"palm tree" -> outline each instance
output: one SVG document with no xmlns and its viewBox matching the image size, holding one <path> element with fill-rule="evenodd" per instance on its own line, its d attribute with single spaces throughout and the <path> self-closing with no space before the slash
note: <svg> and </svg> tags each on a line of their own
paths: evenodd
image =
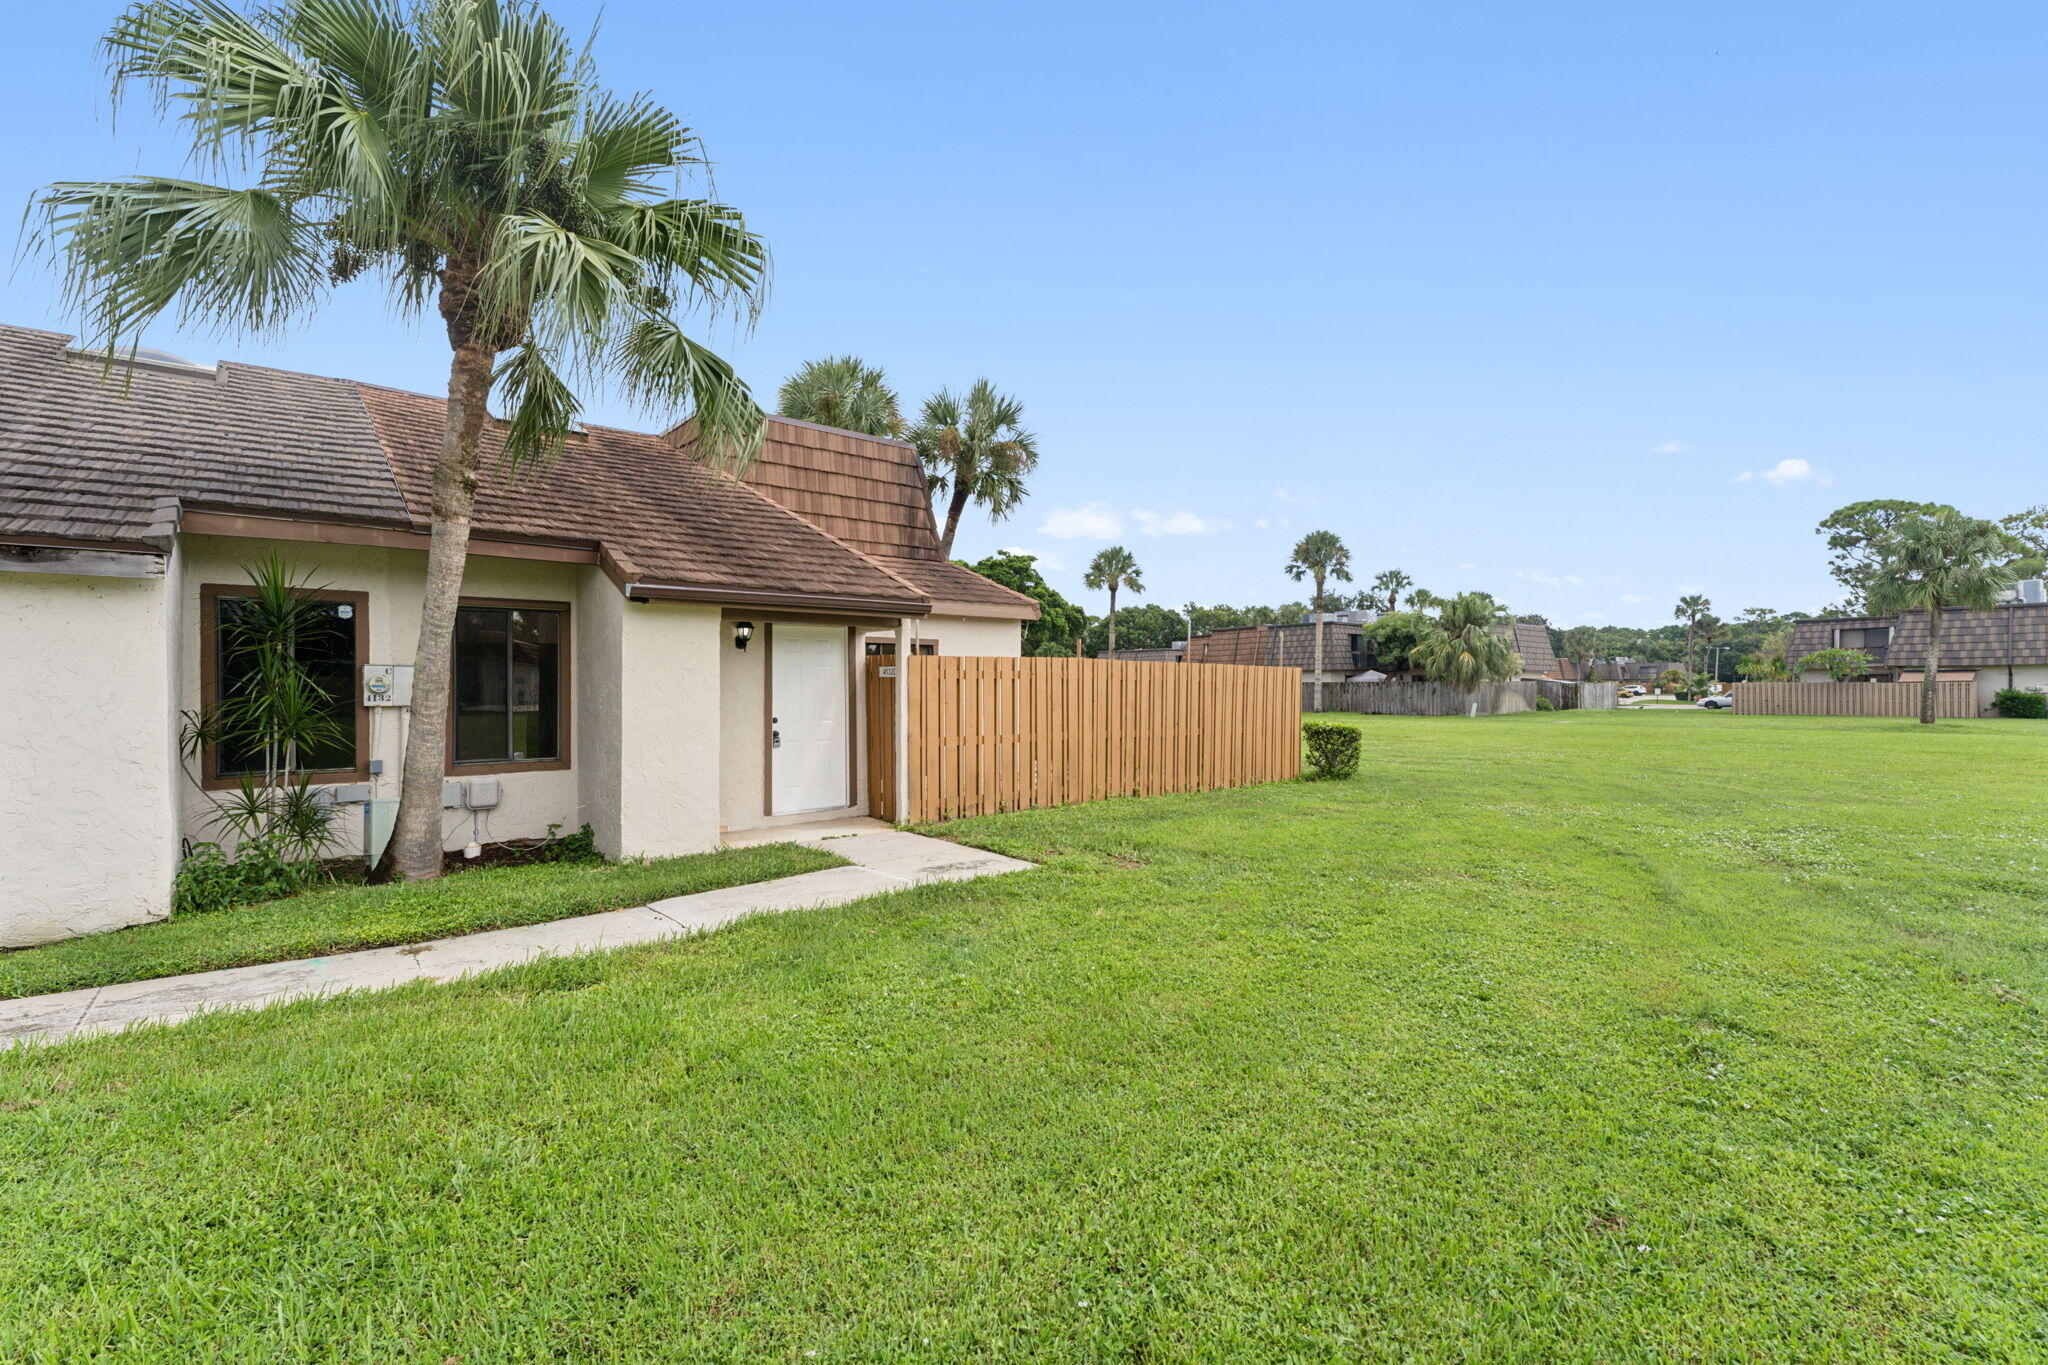
<svg viewBox="0 0 2048 1365">
<path fill-rule="evenodd" d="M 743 467 L 759 444 L 760 409 L 727 363 L 688 336 L 678 318 L 695 306 L 734 307 L 751 320 L 766 276 L 766 250 L 732 207 L 679 195 L 683 172 L 705 162 L 698 141 L 674 115 L 645 97 L 616 98 L 598 87 L 586 50 L 528 0 L 280 0 L 244 15 L 221 0 L 144 0 L 125 13 L 105 38 L 115 92 L 137 80 L 181 116 L 200 165 L 251 172 L 247 188 L 152 176 L 50 186 L 32 207 L 31 247 L 52 257 L 95 345 L 111 351 L 168 311 L 185 323 L 274 335 L 308 319 L 330 286 L 372 275 L 402 313 L 434 312 L 445 326 L 451 354 L 442 452 L 433 481 L 430 540 L 399 816 L 382 870 L 412 879 L 438 876 L 453 624 L 462 583 L 490 395 L 505 405 L 504 456 L 513 467 L 559 454 L 582 406 L 568 377 L 609 377 L 651 410 L 694 408 L 700 455 L 729 470 Z"/>
<path fill-rule="evenodd" d="M 1712 614 L 1705 614 L 1698 619 L 1695 629 L 1703 661 L 1708 666 L 1702 670 L 1718 681 L 1718 668 L 1711 663 L 1713 647 L 1719 642 L 1728 638 L 1731 633 L 1728 625 Z"/>
<path fill-rule="evenodd" d="M 1927 648 L 1924 662 L 1919 720 L 1923 724 L 1933 724 L 1944 610 L 1952 608 L 1988 609 L 2015 583 L 2015 561 L 2026 555 L 2026 544 L 1993 523 L 1945 508 L 1904 518 L 1881 543 L 1876 574 L 1870 588 L 1871 606 L 1883 615 L 1923 610 L 1928 616 Z"/>
<path fill-rule="evenodd" d="M 1430 681 L 1443 682 L 1469 693 L 1484 683 L 1511 679 L 1520 670 L 1521 660 L 1512 643 L 1508 617 L 1491 597 L 1482 593 L 1464 593 L 1443 603 L 1438 616 L 1427 621 L 1410 657 Z"/>
<path fill-rule="evenodd" d="M 1285 567 L 1287 574 L 1297 583 L 1308 577 L 1313 583 L 1312 601 L 1315 631 L 1313 660 L 1316 676 L 1314 686 L 1314 710 L 1321 711 L 1324 657 L 1324 628 L 1325 587 L 1327 579 L 1350 582 L 1349 550 L 1335 533 L 1325 530 L 1309 532 L 1294 547 L 1292 559 Z"/>
<path fill-rule="evenodd" d="M 1374 604 L 1390 614 L 1398 611 L 1399 594 L 1413 586 L 1413 580 L 1401 570 L 1397 568 L 1380 572 L 1373 581 L 1372 589 L 1376 599 Z"/>
<path fill-rule="evenodd" d="M 883 371 L 849 355 L 808 362 L 782 385 L 778 395 L 778 415 L 883 437 L 898 437 L 904 429 L 896 393 L 887 385 Z"/>
<path fill-rule="evenodd" d="M 1706 614 L 1711 606 L 1710 600 L 1702 594 L 1695 593 L 1681 597 L 1674 610 L 1674 618 L 1686 623 L 1686 673 L 1694 673 L 1694 636 L 1700 618 Z"/>
<path fill-rule="evenodd" d="M 1599 633 L 1590 626 L 1581 625 L 1572 627 L 1564 631 L 1562 640 L 1565 656 L 1575 664 L 1579 682 L 1589 681 L 1591 665 L 1599 654 Z"/>
<path fill-rule="evenodd" d="M 985 507 L 992 520 L 1002 520 L 1026 496 L 1025 476 L 1034 471 L 1039 457 L 1034 435 L 1021 427 L 1022 404 L 1014 397 L 998 394 L 987 379 L 976 380 L 963 403 L 944 390 L 925 401 L 919 423 L 907 434 L 922 460 L 931 493 L 948 496 L 941 538 L 941 557 L 950 559 L 959 521 L 969 501 Z"/>
<path fill-rule="evenodd" d="M 1084 586 L 1092 591 L 1107 591 L 1109 598 L 1109 610 L 1107 618 L 1107 652 L 1113 655 L 1116 648 L 1116 600 L 1120 589 L 1126 589 L 1135 594 L 1142 594 L 1144 588 L 1141 571 L 1131 553 L 1122 545 L 1113 545 L 1096 553 L 1084 575 Z"/>
</svg>

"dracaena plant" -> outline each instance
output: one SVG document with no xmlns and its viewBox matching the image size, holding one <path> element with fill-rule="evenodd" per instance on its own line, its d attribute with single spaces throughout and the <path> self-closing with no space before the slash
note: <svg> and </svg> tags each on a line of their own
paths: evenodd
<svg viewBox="0 0 2048 1365">
<path fill-rule="evenodd" d="M 210 753 L 246 766 L 233 787 L 216 795 L 205 787 L 203 771 L 188 770 L 209 801 L 211 825 L 238 844 L 256 844 L 295 864 L 317 858 L 334 843 L 327 810 L 315 802 L 306 771 L 312 757 L 353 737 L 337 716 L 337 699 L 310 671 L 303 656 L 319 631 L 331 628 L 333 607 L 319 595 L 323 589 L 281 556 L 272 554 L 243 567 L 251 583 L 245 593 L 222 601 L 216 641 L 223 663 L 231 665 L 235 683 L 182 716 L 180 747 L 189 764 L 203 765 Z"/>
<path fill-rule="evenodd" d="M 161 316 L 208 329 L 277 334 L 307 320 L 332 286 L 374 281 L 404 313 L 438 315 L 450 346 L 445 432 L 431 500 L 432 529 L 400 812 L 384 870 L 411 878 L 437 875 L 452 634 L 492 398 L 501 408 L 503 457 L 514 465 L 559 454 L 581 408 L 580 385 L 606 381 L 668 417 L 694 410 L 699 454 L 728 469 L 743 466 L 759 443 L 760 410 L 727 363 L 687 334 L 682 319 L 698 308 L 752 317 L 766 281 L 766 250 L 731 206 L 685 193 L 686 177 L 705 164 L 699 143 L 675 115 L 646 96 L 617 97 L 599 88 L 586 50 L 531 0 L 285 0 L 248 11 L 217 0 L 147 0 L 126 10 L 103 41 L 116 94 L 137 83 L 188 133 L 196 164 L 212 181 L 151 176 L 50 186 L 32 206 L 31 246 L 51 256 L 94 344 L 113 349 Z"/>
</svg>

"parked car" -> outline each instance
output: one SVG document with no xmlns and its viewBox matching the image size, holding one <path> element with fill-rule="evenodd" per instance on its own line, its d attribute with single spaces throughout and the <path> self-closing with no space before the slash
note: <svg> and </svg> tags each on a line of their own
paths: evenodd
<svg viewBox="0 0 2048 1365">
<path fill-rule="evenodd" d="M 1631 684 L 1620 689 L 1619 696 L 1626 697 L 1633 697 L 1646 695 L 1647 689 L 1641 685 Z"/>
<path fill-rule="evenodd" d="M 1697 706 L 1707 709 L 1733 709 L 1733 697 L 1724 693 L 1717 693 L 1703 696 L 1696 702 Z"/>
</svg>

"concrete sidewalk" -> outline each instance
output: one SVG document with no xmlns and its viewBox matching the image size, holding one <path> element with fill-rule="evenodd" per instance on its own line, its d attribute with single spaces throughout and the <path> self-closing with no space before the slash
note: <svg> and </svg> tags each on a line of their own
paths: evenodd
<svg viewBox="0 0 2048 1365">
<path fill-rule="evenodd" d="M 208 1010 L 256 1007 L 330 992 L 384 988 L 416 981 L 448 981 L 550 955 L 615 948 L 706 932 L 750 915 L 841 904 L 886 891 L 934 881 L 959 881 L 1030 868 L 1030 863 L 918 835 L 898 832 L 876 821 L 861 820 L 748 832 L 729 839 L 734 843 L 796 842 L 847 858 L 847 866 L 668 899 L 650 905 L 483 933 L 315 958 L 148 980 L 0 1002 L 0 1048 L 30 1039 L 47 1040 L 114 1031 L 140 1022 L 177 1022 Z"/>
</svg>

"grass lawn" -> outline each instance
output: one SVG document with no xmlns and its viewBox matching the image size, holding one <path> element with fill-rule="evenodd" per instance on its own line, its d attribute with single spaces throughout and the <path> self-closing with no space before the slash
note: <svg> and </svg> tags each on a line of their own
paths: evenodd
<svg viewBox="0 0 2048 1365">
<path fill-rule="evenodd" d="M 224 911 L 196 915 L 0 954 L 0 1000 L 238 966 L 291 960 L 550 921 L 841 865 L 845 859 L 795 844 L 778 843 L 640 863 L 562 863 L 470 870 L 432 882 L 380 887 L 343 886 Z"/>
<path fill-rule="evenodd" d="M 1497 720 L 1366 718 L 1362 777 L 987 818 L 950 827 L 961 838 L 1045 863 L 1041 870 L 746 923 L 694 940 L 0 1056 L 0 1357 L 55 1361 L 1450 1361 L 2040 1361 L 2048 1356 L 2047 840 L 2040 816 L 2048 725 L 1542 712 Z"/>
</svg>

